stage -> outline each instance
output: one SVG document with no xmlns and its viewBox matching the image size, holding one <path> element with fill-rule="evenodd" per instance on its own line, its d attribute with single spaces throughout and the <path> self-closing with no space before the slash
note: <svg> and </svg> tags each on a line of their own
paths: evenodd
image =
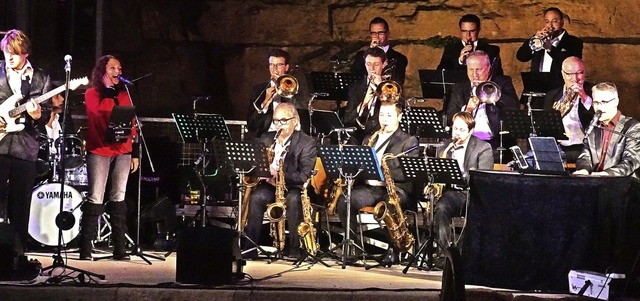
<svg viewBox="0 0 640 301">
<path fill-rule="evenodd" d="M 394 266 L 390 268 L 378 268 L 366 270 L 362 267 L 347 266 L 345 270 L 332 259 L 327 259 L 328 267 L 318 264 L 312 265 L 304 263 L 298 267 L 293 266 L 291 262 L 282 260 L 270 263 L 265 260 L 248 261 L 244 268 L 245 278 L 233 285 L 205 286 L 175 283 L 176 253 L 171 254 L 165 261 L 151 259 L 152 265 L 149 265 L 139 258 L 134 256 L 131 261 L 120 261 L 104 260 L 91 262 L 76 260 L 78 253 L 69 253 L 67 262 L 70 266 L 105 275 L 106 279 L 83 283 L 68 279 L 56 284 L 46 282 L 49 276 L 40 276 L 30 283 L 14 282 L 2 282 L 0 293 L 1 300 L 144 300 L 308 300 L 439 300 L 442 271 L 421 271 L 411 268 L 407 274 L 402 273 L 403 266 Z M 580 299 L 575 296 L 556 294 L 543 294 L 532 292 L 519 292 L 472 286 L 467 286 L 467 300 L 549 300 Z M 30 253 L 28 257 L 37 259 L 45 266 L 51 265 L 52 253 Z M 53 275 L 68 274 L 68 270 L 56 269 Z"/>
</svg>

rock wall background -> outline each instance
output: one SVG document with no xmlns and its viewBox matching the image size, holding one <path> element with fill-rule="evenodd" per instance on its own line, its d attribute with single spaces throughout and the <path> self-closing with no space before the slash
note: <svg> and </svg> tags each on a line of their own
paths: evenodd
<svg viewBox="0 0 640 301">
<path fill-rule="evenodd" d="M 230 119 L 244 119 L 250 102 L 251 86 L 268 79 L 266 52 L 272 47 L 284 48 L 292 54 L 294 63 L 301 67 L 295 74 L 305 86 L 302 74 L 309 71 L 331 71 L 329 60 L 336 57 L 349 58 L 358 50 L 368 45 L 368 23 L 374 16 L 381 16 L 390 23 L 392 44 L 409 59 L 404 96 L 421 96 L 417 69 L 434 69 L 441 57 L 443 38 L 458 35 L 458 19 L 467 12 L 479 15 L 483 23 L 480 36 L 501 47 L 502 63 L 506 74 L 512 75 L 518 94 L 523 90 L 519 73 L 529 69 L 529 63 L 517 62 L 515 52 L 522 42 L 543 26 L 542 12 L 545 7 L 558 6 L 566 15 L 565 26 L 571 34 L 581 37 L 585 43 L 583 58 L 587 67 L 587 79 L 592 82 L 613 81 L 619 86 L 622 112 L 640 119 L 639 95 L 640 88 L 640 62 L 637 58 L 640 48 L 640 2 L 617 0 L 601 1 L 589 0 L 542 1 L 526 0 L 376 1 L 332 0 L 261 0 L 143 0 L 139 1 L 109 0 L 104 2 L 104 52 L 118 55 L 122 58 L 125 74 L 130 79 L 150 73 L 150 77 L 140 81 L 133 91 L 143 116 L 168 116 L 173 112 L 190 111 L 193 95 L 211 95 L 211 101 L 198 103 L 198 110 L 221 113 Z M 69 50 L 74 56 L 73 76 L 89 75 L 94 61 L 95 18 L 94 1 L 61 1 L 32 1 L 33 23 L 31 34 L 35 41 L 33 59 L 62 79 L 63 55 Z M 68 13 L 72 4 L 74 13 L 71 22 Z M 12 24 L 5 18 L 5 28 Z M 56 11 L 63 14 L 49 14 Z"/>
</svg>

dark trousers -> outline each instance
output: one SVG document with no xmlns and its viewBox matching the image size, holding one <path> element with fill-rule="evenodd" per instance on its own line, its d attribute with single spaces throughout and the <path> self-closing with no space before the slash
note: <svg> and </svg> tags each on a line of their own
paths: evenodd
<svg viewBox="0 0 640 301">
<path fill-rule="evenodd" d="M 263 217 L 268 205 L 275 201 L 275 187 L 267 183 L 260 183 L 252 193 L 250 197 L 249 211 L 247 221 L 247 225 L 245 229 L 246 235 L 257 244 L 260 236 L 260 231 L 262 227 Z M 288 245 L 290 250 L 297 250 L 300 246 L 300 242 L 297 229 L 302 220 L 301 195 L 301 189 L 294 187 L 288 187 L 286 194 L 286 215 L 287 227 L 289 230 L 289 241 Z"/>
<path fill-rule="evenodd" d="M 28 238 L 28 231 L 31 200 L 31 196 L 36 175 L 36 163 L 19 159 L 6 155 L 0 155 L 0 202 L 1 204 L 0 211 L 6 207 L 7 215 L 12 226 L 18 236 L 14 250 L 17 256 L 23 255 L 25 246 Z"/>
<path fill-rule="evenodd" d="M 443 248 L 447 248 L 452 242 L 452 217 L 463 216 L 465 213 L 465 208 L 467 197 L 467 193 L 463 191 L 447 190 L 443 194 L 435 206 L 434 217 L 434 222 L 437 230 L 439 242 Z"/>
</svg>

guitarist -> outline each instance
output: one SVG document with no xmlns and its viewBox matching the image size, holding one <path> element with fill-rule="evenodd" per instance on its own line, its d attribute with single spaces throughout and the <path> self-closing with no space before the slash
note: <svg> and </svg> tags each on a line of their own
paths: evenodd
<svg viewBox="0 0 640 301">
<path fill-rule="evenodd" d="M 0 61 L 0 109 L 11 109 L 17 105 L 26 102 L 26 112 L 18 119 L 24 121 L 25 128 L 21 131 L 7 132 L 0 142 L 0 213 L 5 221 L 7 216 L 16 234 L 14 249 L 14 257 L 23 256 L 28 234 L 31 195 L 36 174 L 36 161 L 39 148 L 37 126 L 41 124 L 47 124 L 49 113 L 43 111 L 38 104 L 30 99 L 49 91 L 51 86 L 49 77 L 43 70 L 34 68 L 27 58 L 31 51 L 31 43 L 29 39 L 22 31 L 13 29 L 7 32 L 0 42 L 0 48 L 4 55 L 4 61 Z M 14 104 L 6 103 L 8 98 L 14 95 L 23 95 L 22 100 Z M 3 119 L 0 123 L 0 130 L 7 126 L 7 121 Z"/>
</svg>

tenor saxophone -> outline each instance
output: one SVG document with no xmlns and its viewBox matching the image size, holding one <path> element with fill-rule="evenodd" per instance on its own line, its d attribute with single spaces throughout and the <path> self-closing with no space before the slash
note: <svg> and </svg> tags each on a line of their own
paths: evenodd
<svg viewBox="0 0 640 301">
<path fill-rule="evenodd" d="M 280 251 L 284 249 L 285 241 L 284 242 L 285 232 L 286 206 L 286 186 L 284 174 L 284 158 L 289 148 L 285 148 L 280 156 L 279 166 L 277 175 L 275 181 L 276 192 L 275 193 L 275 202 L 268 205 L 266 212 L 267 217 L 270 222 L 270 234 L 274 240 L 273 245 Z"/>
<path fill-rule="evenodd" d="M 303 246 L 308 254 L 312 256 L 316 255 L 319 248 L 316 238 L 316 230 L 314 226 L 311 211 L 311 202 L 307 192 L 308 185 L 313 177 L 313 174 L 304 184 L 302 188 L 301 197 L 302 208 L 303 216 L 303 222 L 301 222 L 297 229 L 300 238 Z"/>
<path fill-rule="evenodd" d="M 396 190 L 395 184 L 392 178 L 387 162 L 387 160 L 396 158 L 404 155 L 413 149 L 413 148 L 397 155 L 388 153 L 383 155 L 381 159 L 381 165 L 389 198 L 388 203 L 382 201 L 377 204 L 374 209 L 374 217 L 378 222 L 383 221 L 386 225 L 390 238 L 397 250 L 403 252 L 410 249 L 414 242 L 414 237 L 409 231 L 405 215 L 400 205 L 400 200 Z"/>
</svg>

